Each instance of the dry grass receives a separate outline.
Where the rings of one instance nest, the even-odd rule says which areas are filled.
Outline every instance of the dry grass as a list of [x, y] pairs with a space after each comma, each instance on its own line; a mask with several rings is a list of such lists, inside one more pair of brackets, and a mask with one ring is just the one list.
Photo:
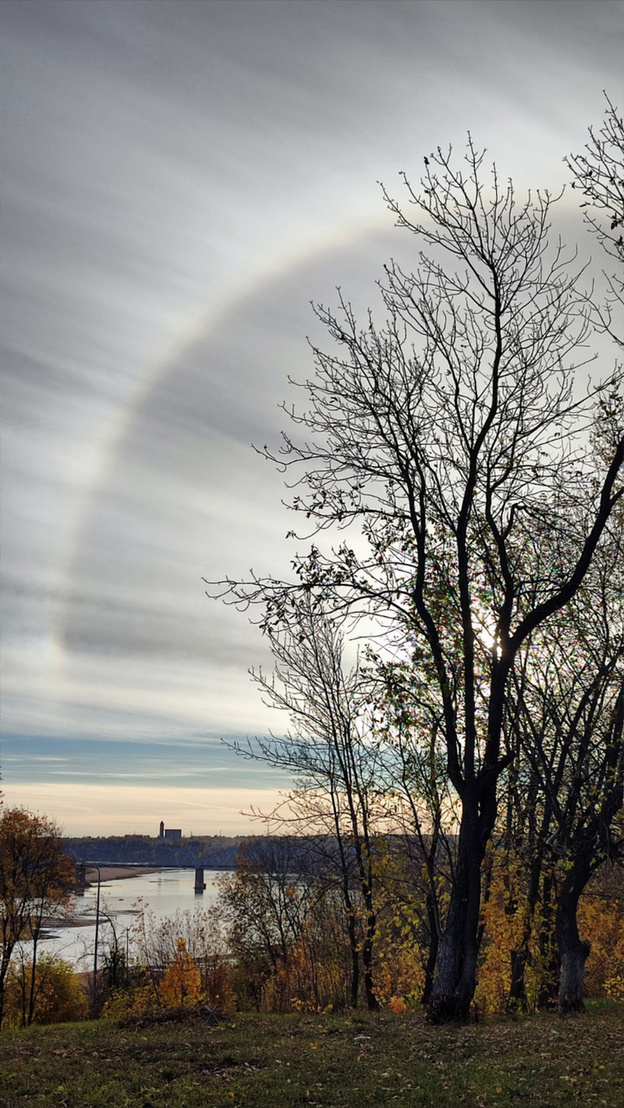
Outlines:
[[314, 1108], [365, 1108], [369, 1105], [391, 1105], [401, 1108], [546, 1108], [561, 1106], [624, 1108], [624, 1004], [594, 1005], [586, 1015], [565, 1022], [550, 1014], [519, 1021], [494, 1020], [461, 1028], [429, 1028], [419, 1013], [375, 1017], [364, 1014], [269, 1016], [241, 1015], [214, 1027], [198, 1014], [176, 1021], [120, 1027], [103, 1022], [43, 1027], [0, 1035], [0, 1102], [8, 1108], [30, 1105], [42, 1108], [200, 1108]]

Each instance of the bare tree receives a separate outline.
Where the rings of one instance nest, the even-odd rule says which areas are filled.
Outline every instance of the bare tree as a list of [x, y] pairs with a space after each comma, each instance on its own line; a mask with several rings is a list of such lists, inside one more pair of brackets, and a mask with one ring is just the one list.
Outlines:
[[[599, 130], [589, 127], [589, 139], [582, 154], [568, 156], [566, 163], [573, 176], [572, 187], [580, 190], [585, 198], [582, 204], [586, 222], [608, 255], [622, 265], [624, 261], [624, 120], [605, 93], [607, 106], [603, 123]], [[604, 313], [600, 313], [604, 326], [620, 345], [624, 345], [624, 331], [622, 327], [621, 314], [624, 303], [624, 280], [621, 269], [613, 273], [606, 274], [609, 294]], [[614, 321], [614, 310], [619, 311], [619, 321]]]
[[357, 664], [348, 672], [343, 665], [344, 636], [336, 621], [329, 619], [308, 592], [296, 601], [289, 597], [279, 622], [273, 620], [265, 626], [277, 667], [272, 675], [251, 671], [268, 704], [287, 713], [293, 729], [283, 737], [260, 738], [241, 752], [260, 758], [295, 775], [297, 787], [269, 818], [306, 834], [319, 836], [316, 851], [324, 853], [324, 868], [337, 876], [345, 908], [352, 963], [351, 1004], [358, 1002], [361, 955], [365, 998], [370, 1010], [378, 1007], [373, 980], [373, 951], [376, 927], [373, 831], [379, 755], [367, 731], [367, 705], [370, 697], [369, 680]]
[[[449, 779], [461, 808], [453, 889], [441, 938], [429, 1012], [431, 1020], [467, 1019], [476, 981], [483, 859], [497, 817], [498, 781], [513, 757], [501, 747], [502, 725], [510, 677], [519, 649], [545, 621], [570, 601], [582, 583], [613, 507], [623, 495], [624, 436], [619, 438], [606, 465], [597, 468], [586, 438], [599, 391], [583, 384], [588, 324], [573, 259], [559, 243], [549, 245], [550, 196], [538, 193], [519, 203], [510, 182], [503, 186], [493, 169], [489, 187], [482, 180], [483, 158], [469, 142], [463, 170], [441, 149], [427, 159], [420, 192], [406, 182], [409, 211], [387, 198], [398, 223], [426, 247], [413, 274], [392, 261], [380, 286], [388, 322], [378, 327], [371, 314], [361, 329], [349, 304], [340, 293], [338, 310], [316, 309], [337, 347], [329, 353], [315, 347], [316, 373], [304, 386], [308, 409], [292, 418], [306, 433], [303, 443], [285, 435], [279, 465], [304, 468], [292, 505], [318, 530], [353, 525], [363, 538], [327, 551], [316, 545], [296, 563], [300, 589], [312, 589], [351, 612], [363, 612], [413, 637], [426, 657], [436, 685]], [[576, 472], [596, 472], [597, 494], [577, 506], [584, 526], [572, 559], [554, 560], [543, 552], [543, 536], [565, 528]], [[281, 617], [288, 592], [281, 581], [225, 584], [233, 599], [245, 604], [263, 600], [266, 626]]]

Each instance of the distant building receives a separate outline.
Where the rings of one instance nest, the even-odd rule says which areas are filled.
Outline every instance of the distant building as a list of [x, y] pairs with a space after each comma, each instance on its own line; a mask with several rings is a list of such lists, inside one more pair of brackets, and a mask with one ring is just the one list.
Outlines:
[[164, 838], [165, 830], [164, 825], [164, 821], [161, 820], [160, 825], [159, 836], [161, 839]]
[[170, 839], [177, 840], [182, 838], [182, 833], [181, 829], [164, 829], [164, 839]]

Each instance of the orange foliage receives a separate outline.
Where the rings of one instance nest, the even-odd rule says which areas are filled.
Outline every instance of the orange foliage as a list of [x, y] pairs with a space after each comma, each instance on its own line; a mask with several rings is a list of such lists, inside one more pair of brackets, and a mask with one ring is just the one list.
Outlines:
[[[522, 868], [518, 863], [502, 854], [494, 860], [489, 897], [483, 908], [482, 916], [485, 928], [475, 1001], [483, 1011], [504, 1012], [509, 1006], [509, 993], [511, 981], [511, 951], [519, 948], [526, 920], [526, 899]], [[606, 866], [600, 869], [579, 902], [578, 925], [581, 937], [589, 941], [592, 947], [585, 969], [585, 995], [624, 998], [624, 899], [621, 871]], [[529, 1009], [535, 1009], [543, 980], [550, 970], [543, 965], [537, 938], [539, 931], [544, 929], [542, 906], [538, 905], [531, 926], [528, 962], [524, 976]]]
[[507, 855], [494, 859], [488, 897], [482, 907], [482, 919], [485, 928], [475, 1001], [480, 1010], [500, 1012], [507, 1008], [511, 981], [511, 951], [518, 948], [522, 940], [525, 910], [522, 882], [522, 871], [519, 863]]
[[600, 870], [579, 903], [578, 919], [580, 934], [591, 942], [591, 951], [586, 964], [585, 981], [587, 995], [624, 999], [624, 890], [622, 886], [622, 874], [613, 867], [605, 867], [604, 872]]
[[[198, 943], [194, 957], [187, 940], [179, 935], [174, 943], [175, 921], [167, 928], [168, 953], [153, 965], [168, 963], [164, 973], [145, 969], [134, 989], [110, 998], [104, 1012], [110, 1019], [156, 1006], [194, 1005], [204, 998], [224, 1011], [252, 1007], [264, 1012], [323, 1011], [349, 1003], [350, 954], [339, 903], [329, 895], [312, 902], [298, 920], [298, 937], [291, 936], [271, 962], [261, 947], [250, 944], [229, 949], [226, 941], [219, 950]], [[484, 930], [475, 1000], [483, 1012], [510, 1010], [511, 952], [521, 949], [527, 933], [529, 937], [524, 983], [529, 1011], [536, 1009], [553, 970], [549, 954], [553, 923], [546, 921], [540, 904], [528, 919], [526, 873], [520, 860], [502, 852], [492, 855], [489, 888], [482, 915]], [[424, 982], [423, 906], [405, 896], [405, 882], [394, 882], [394, 863], [383, 861], [378, 898], [379, 912], [374, 955], [374, 988], [380, 1004], [399, 1014], [420, 1001]], [[624, 893], [621, 870], [604, 865], [579, 904], [579, 930], [592, 946], [586, 969], [586, 992], [593, 996], [624, 997]], [[545, 936], [544, 955], [539, 951]]]
[[167, 968], [159, 986], [160, 999], [164, 1007], [176, 1007], [184, 1005], [198, 1005], [202, 993], [200, 972], [194, 958], [188, 952], [186, 942], [183, 938], [178, 938], [176, 945], [176, 956]]

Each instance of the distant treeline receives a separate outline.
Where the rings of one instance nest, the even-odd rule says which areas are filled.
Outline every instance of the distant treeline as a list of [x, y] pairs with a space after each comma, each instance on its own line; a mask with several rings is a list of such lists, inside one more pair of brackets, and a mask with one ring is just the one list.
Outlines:
[[66, 852], [77, 862], [88, 862], [113, 864], [134, 863], [148, 866], [170, 866], [191, 867], [202, 866], [209, 869], [233, 870], [238, 852], [243, 845], [252, 845], [256, 836], [202, 836], [174, 839], [136, 835], [125, 836], [64, 838], [63, 843]]
[[[143, 866], [182, 867], [203, 867], [209, 869], [234, 870], [243, 857], [246, 864], [254, 865], [260, 862], [265, 869], [269, 855], [271, 871], [315, 874], [326, 869], [329, 859], [336, 861], [340, 848], [336, 836], [327, 835], [276, 836], [202, 836], [174, 839], [134, 835], [105, 837], [63, 838], [64, 851], [76, 862], [104, 863], [109, 865], [134, 863]], [[411, 853], [418, 852], [417, 844], [408, 836], [382, 835], [377, 838], [378, 849], [381, 843], [407, 846], [409, 841]], [[342, 850], [352, 863], [354, 856], [353, 844], [343, 843]], [[451, 835], [444, 840], [448, 848], [455, 841]]]

